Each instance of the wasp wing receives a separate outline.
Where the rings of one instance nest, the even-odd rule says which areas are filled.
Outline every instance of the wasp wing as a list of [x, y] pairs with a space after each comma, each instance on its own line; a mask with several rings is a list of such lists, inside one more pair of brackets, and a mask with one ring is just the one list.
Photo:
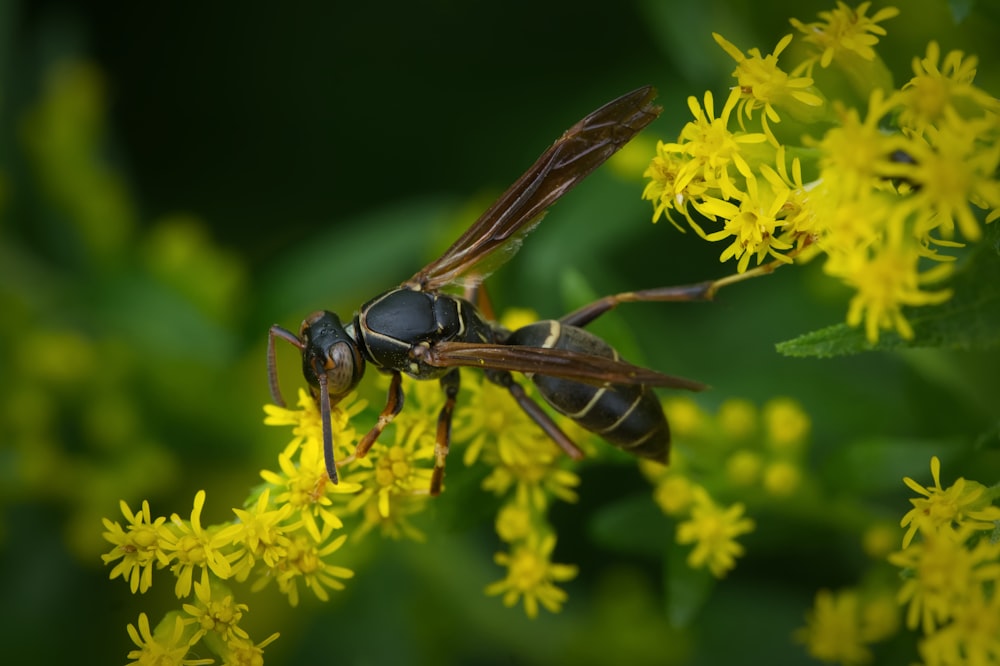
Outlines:
[[496, 253], [493, 269], [516, 252], [522, 239], [539, 221], [547, 208], [609, 158], [659, 115], [661, 109], [651, 103], [656, 91], [649, 85], [624, 95], [593, 112], [574, 125], [540, 156], [536, 162], [435, 261], [425, 267], [408, 281], [407, 285], [420, 289], [432, 290], [456, 281], [487, 257]]
[[697, 391], [704, 390], [707, 386], [699, 382], [666, 374], [631, 364], [626, 361], [587, 353], [561, 349], [484, 343], [469, 343], [449, 341], [432, 344], [421, 356], [421, 360], [435, 367], [464, 366], [557, 377], [594, 385], [617, 384], [635, 384], [666, 387]]

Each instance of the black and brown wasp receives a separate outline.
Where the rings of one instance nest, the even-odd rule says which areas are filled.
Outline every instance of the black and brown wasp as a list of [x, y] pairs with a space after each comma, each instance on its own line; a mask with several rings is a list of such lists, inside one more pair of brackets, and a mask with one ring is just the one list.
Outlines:
[[[480, 283], [488, 271], [513, 254], [547, 208], [614, 154], [657, 117], [661, 109], [651, 103], [656, 91], [647, 86], [629, 93], [597, 109], [570, 128], [439, 257], [402, 284], [366, 302], [346, 326], [332, 311], [318, 311], [305, 318], [298, 335], [277, 325], [270, 328], [268, 346], [269, 385], [276, 404], [282, 405], [275, 360], [275, 339], [282, 338], [301, 350], [303, 373], [321, 410], [325, 461], [330, 481], [337, 483], [337, 467], [333, 453], [331, 408], [358, 384], [368, 363], [391, 376], [387, 402], [375, 425], [359, 442], [354, 456], [362, 458], [402, 408], [401, 373], [420, 379], [438, 379], [446, 398], [438, 419], [431, 495], [440, 493], [450, 441], [451, 419], [459, 390], [461, 366], [481, 368], [488, 380], [506, 388], [517, 403], [567, 455], [579, 460], [583, 453], [512, 377], [514, 371], [531, 379], [549, 406], [621, 449], [638, 456], [665, 462], [669, 453], [670, 430], [653, 386], [701, 391], [703, 384], [639, 367], [624, 361], [609, 344], [582, 328], [621, 302], [705, 300], [712, 297], [715, 282], [628, 292], [604, 297], [557, 320], [541, 321], [510, 332], [486, 316]], [[465, 284], [465, 299], [440, 291], [449, 284]]]

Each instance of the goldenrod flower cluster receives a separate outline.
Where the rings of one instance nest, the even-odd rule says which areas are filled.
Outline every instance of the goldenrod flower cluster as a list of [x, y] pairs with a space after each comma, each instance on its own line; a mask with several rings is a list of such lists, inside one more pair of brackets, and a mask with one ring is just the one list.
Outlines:
[[903, 540], [903, 549], [889, 555], [889, 561], [902, 569], [906, 576], [898, 595], [898, 602], [906, 606], [906, 625], [910, 630], [919, 629], [922, 635], [919, 648], [924, 663], [929, 666], [1000, 663], [1000, 509], [990, 502], [998, 495], [977, 482], [959, 478], [948, 488], [941, 487], [939, 458], [931, 459], [933, 486], [923, 487], [907, 476], [903, 482], [922, 497], [910, 500], [914, 508], [903, 518], [901, 525], [908, 528]]
[[871, 582], [836, 592], [824, 589], [817, 593], [814, 607], [807, 615], [807, 623], [795, 635], [813, 657], [828, 663], [851, 665], [874, 661], [873, 645], [899, 632], [898, 606], [905, 606], [905, 627], [920, 632], [917, 648], [925, 666], [987, 665], [1000, 663], [1000, 540], [997, 536], [1000, 525], [1000, 508], [992, 503], [998, 495], [977, 482], [960, 478], [944, 489], [940, 479], [940, 461], [936, 455], [931, 460], [932, 486], [924, 487], [909, 477], [903, 479], [906, 485], [921, 496], [910, 501], [914, 508], [904, 516], [900, 524], [906, 529], [900, 550], [889, 553], [868, 551], [872, 556], [893, 566], [898, 574], [894, 580], [876, 573], [866, 577]]
[[[798, 33], [785, 35], [768, 56], [753, 48], [746, 53], [716, 33], [715, 40], [736, 62], [735, 84], [718, 109], [712, 91], [687, 102], [695, 119], [684, 126], [676, 142], [660, 142], [645, 175], [649, 181], [642, 196], [654, 205], [654, 222], [663, 215], [680, 228], [677, 216], [706, 240], [726, 243], [719, 260], [735, 260], [741, 274], [754, 262], [792, 263], [825, 254], [824, 271], [854, 289], [846, 320], [851, 326], [863, 326], [868, 340], [875, 343], [883, 330], [892, 329], [905, 339], [915, 336], [903, 308], [943, 303], [953, 293], [940, 283], [952, 273], [958, 246], [981, 239], [983, 223], [1000, 217], [1000, 102], [974, 85], [977, 59], [956, 50], [943, 55], [935, 41], [928, 44], [925, 55], [913, 59], [913, 77], [897, 88], [874, 47], [886, 31], [881, 24], [899, 13], [888, 7], [868, 16], [869, 1], [852, 8], [839, 1], [836, 9], [821, 13], [819, 22], [791, 21]], [[788, 66], [780, 56], [793, 52], [801, 55]]]
[[[277, 470], [262, 470], [263, 483], [243, 508], [234, 508], [232, 522], [207, 528], [200, 522], [206, 494], [198, 491], [190, 518], [153, 516], [148, 501], [136, 513], [124, 502], [120, 503], [125, 525], [105, 518], [105, 539], [115, 546], [103, 557], [112, 578], [124, 578], [133, 593], [146, 593], [154, 583], [154, 571], [169, 570], [177, 598], [192, 600], [166, 615], [153, 629], [145, 613], [128, 631], [137, 648], [128, 654], [135, 664], [151, 664], [168, 654], [175, 663], [202, 664], [212, 660], [184, 660], [199, 643], [229, 664], [252, 664], [277, 634], [255, 644], [239, 624], [249, 606], [237, 602], [230, 586], [247, 581], [254, 592], [274, 582], [292, 606], [298, 605], [302, 586], [323, 601], [329, 600], [329, 590], [341, 590], [354, 572], [336, 560], [349, 535], [354, 542], [373, 530], [385, 537], [423, 540], [425, 536], [412, 519], [428, 506], [438, 413], [444, 398], [436, 382], [404, 380], [407, 406], [363, 459], [353, 455], [360, 436], [353, 424], [368, 404], [352, 393], [331, 411], [335, 458], [342, 463], [339, 483], [331, 484], [326, 473], [322, 445], [322, 420], [315, 399], [302, 388], [296, 409], [267, 405], [265, 424], [292, 428], [292, 440], [277, 457]], [[503, 389], [486, 381], [477, 372], [463, 374], [463, 400], [455, 411], [453, 441], [464, 448], [457, 456], [467, 465], [483, 463], [490, 469], [481, 489], [503, 500], [494, 526], [507, 551], [496, 554], [495, 562], [507, 571], [504, 578], [486, 587], [486, 594], [499, 595], [508, 607], [522, 601], [527, 616], [536, 617], [540, 606], [557, 613], [568, 596], [557, 584], [575, 578], [576, 566], [552, 561], [557, 536], [545, 517], [553, 501], [575, 501], [579, 477], [564, 467], [569, 460]]]
[[[735, 560], [746, 552], [736, 538], [754, 531], [757, 523], [747, 516], [747, 500], [758, 506], [795, 498], [802, 490], [804, 470], [802, 462], [810, 429], [810, 420], [797, 402], [787, 398], [775, 398], [759, 409], [747, 401], [735, 399], [724, 402], [714, 416], [707, 414], [691, 398], [676, 398], [667, 401], [665, 406], [677, 444], [669, 467], [643, 461], [643, 470], [654, 485], [654, 500], [665, 514], [681, 521], [676, 528], [677, 545], [692, 545], [686, 563], [693, 569], [707, 568], [715, 578], [722, 578], [737, 565]], [[744, 497], [725, 506], [719, 498]]]

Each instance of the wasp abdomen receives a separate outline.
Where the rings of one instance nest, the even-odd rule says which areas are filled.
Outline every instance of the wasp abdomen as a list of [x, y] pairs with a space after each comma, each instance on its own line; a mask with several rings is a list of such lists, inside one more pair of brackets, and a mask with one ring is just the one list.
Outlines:
[[[669, 451], [669, 427], [659, 400], [650, 387], [636, 384], [607, 384], [599, 386], [551, 376], [532, 374], [530, 377], [545, 400], [556, 410], [616, 446], [636, 456], [666, 462]], [[618, 360], [619, 353], [601, 338], [583, 329], [552, 320], [533, 323], [513, 332], [506, 340], [507, 344], [576, 351]]]

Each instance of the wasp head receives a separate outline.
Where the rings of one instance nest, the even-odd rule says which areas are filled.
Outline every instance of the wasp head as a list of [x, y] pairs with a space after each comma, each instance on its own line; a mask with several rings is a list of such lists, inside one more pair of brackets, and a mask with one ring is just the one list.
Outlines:
[[304, 376], [311, 386], [318, 388], [325, 383], [331, 399], [335, 402], [347, 394], [358, 384], [365, 370], [365, 361], [358, 348], [356, 341], [345, 329], [337, 315], [328, 311], [320, 311], [311, 315], [303, 322], [301, 330], [303, 370]]

